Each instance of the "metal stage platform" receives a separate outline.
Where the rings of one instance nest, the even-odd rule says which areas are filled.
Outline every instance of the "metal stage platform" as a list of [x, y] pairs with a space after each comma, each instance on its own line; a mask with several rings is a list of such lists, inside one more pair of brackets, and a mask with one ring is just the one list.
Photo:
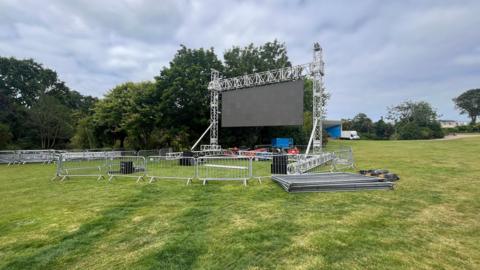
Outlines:
[[387, 182], [380, 178], [350, 173], [338, 172], [336, 173], [323, 173], [313, 174], [291, 175], [273, 175], [272, 180], [276, 182], [288, 192], [315, 192], [338, 191], [374, 190], [379, 189], [393, 189], [395, 183]]

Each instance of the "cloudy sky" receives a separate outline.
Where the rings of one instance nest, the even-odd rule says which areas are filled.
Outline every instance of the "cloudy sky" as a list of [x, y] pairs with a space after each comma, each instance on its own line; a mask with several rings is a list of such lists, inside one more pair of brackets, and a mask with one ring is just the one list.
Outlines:
[[326, 88], [331, 94], [328, 109], [328, 118], [352, 117], [359, 112], [365, 112], [375, 120], [386, 113], [386, 107], [407, 100], [424, 100], [431, 103], [445, 119], [467, 119], [455, 110], [451, 99], [467, 89], [480, 87], [480, 1], [426, 1], [249, 1], [152, 1], [134, 0], [70, 1], [0, 0], [0, 55], [34, 59], [55, 70], [70, 87], [83, 93], [100, 97], [115, 85], [127, 81], [151, 80], [170, 61], [181, 43], [193, 48], [213, 46], [220, 57], [224, 50], [234, 45], [260, 44], [275, 39], [285, 42], [293, 65], [312, 61], [312, 44], [317, 41], [323, 46], [326, 65]]

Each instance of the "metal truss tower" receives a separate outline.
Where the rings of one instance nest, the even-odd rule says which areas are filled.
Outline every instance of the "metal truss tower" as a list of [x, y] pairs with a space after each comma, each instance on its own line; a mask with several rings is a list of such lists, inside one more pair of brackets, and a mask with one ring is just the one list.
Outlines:
[[218, 130], [219, 124], [218, 126], [219, 116], [218, 118], [219, 112], [219, 97], [221, 89], [219, 83], [220, 79], [220, 75], [219, 71], [212, 69], [211, 74], [211, 81], [209, 84], [208, 88], [210, 92], [210, 141], [210, 145], [201, 145], [201, 151], [218, 150], [222, 147], [218, 144]]
[[[313, 85], [313, 99], [312, 118], [312, 122], [313, 130], [312, 128], [313, 144], [313, 153], [318, 153], [322, 151], [322, 127], [323, 129], [322, 121], [324, 116], [323, 103], [324, 86], [323, 85], [324, 67], [324, 63], [322, 57], [322, 49], [318, 43], [315, 43], [314, 45], [313, 60], [314, 58], [315, 67], [312, 73]], [[309, 144], [307, 148], [307, 155], [308, 153], [312, 142], [309, 141]]]
[[208, 151], [221, 150], [221, 147], [218, 143], [219, 111], [219, 96], [222, 91], [238, 89], [297, 80], [305, 78], [309, 78], [313, 80], [313, 103], [312, 114], [313, 126], [306, 154], [308, 154], [311, 148], [313, 153], [320, 153], [322, 150], [322, 122], [324, 110], [323, 109], [323, 95], [324, 89], [323, 85], [324, 69], [324, 63], [322, 57], [322, 49], [318, 43], [314, 43], [313, 62], [306, 64], [261, 72], [230, 78], [221, 78], [218, 71], [212, 69], [211, 76], [211, 80], [208, 86], [210, 93], [210, 125], [194, 145], [192, 151], [201, 140], [208, 130], [210, 133], [210, 145], [201, 145], [201, 151]]

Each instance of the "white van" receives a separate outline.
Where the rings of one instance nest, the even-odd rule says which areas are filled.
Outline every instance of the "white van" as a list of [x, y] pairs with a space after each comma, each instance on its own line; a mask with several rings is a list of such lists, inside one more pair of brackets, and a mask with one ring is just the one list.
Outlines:
[[341, 131], [341, 137], [340, 137], [341, 139], [356, 140], [360, 139], [359, 135], [358, 135], [357, 131]]

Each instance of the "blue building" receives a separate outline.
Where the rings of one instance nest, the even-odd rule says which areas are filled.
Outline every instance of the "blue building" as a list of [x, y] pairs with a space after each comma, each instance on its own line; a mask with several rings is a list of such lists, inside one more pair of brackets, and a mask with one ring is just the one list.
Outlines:
[[339, 120], [325, 120], [321, 123], [323, 123], [323, 127], [329, 136], [330, 137], [336, 139], [340, 138], [342, 129], [342, 122]]

